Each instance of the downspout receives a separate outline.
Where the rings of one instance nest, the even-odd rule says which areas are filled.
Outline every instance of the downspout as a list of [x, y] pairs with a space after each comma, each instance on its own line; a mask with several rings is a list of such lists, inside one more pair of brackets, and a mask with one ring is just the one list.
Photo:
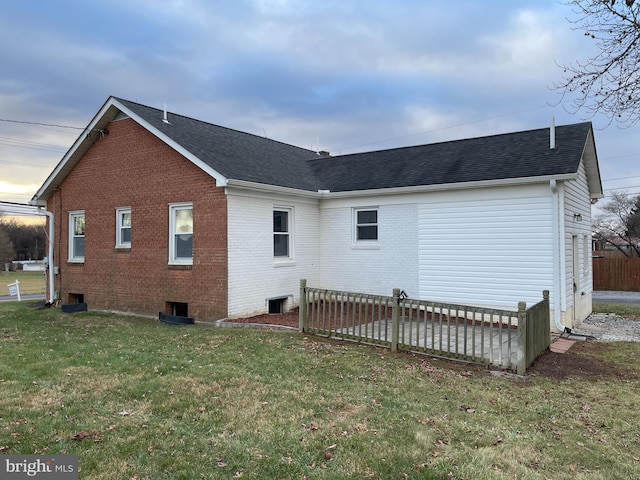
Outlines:
[[554, 301], [553, 316], [556, 329], [560, 332], [564, 332], [565, 328], [561, 320], [561, 269], [563, 264], [562, 257], [563, 248], [562, 247], [563, 242], [561, 237], [562, 233], [560, 226], [561, 217], [560, 212], [560, 205], [558, 188], [556, 179], [550, 180], [550, 187], [552, 194], [552, 213], [553, 247], [553, 272], [554, 294]]
[[39, 208], [38, 209], [40, 213], [47, 216], [49, 220], [49, 233], [48, 260], [49, 288], [49, 299], [47, 303], [52, 306], [55, 300], [54, 295], [54, 268], [53, 264], [54, 242], [54, 237], [55, 233], [54, 226], [54, 215], [52, 212]]

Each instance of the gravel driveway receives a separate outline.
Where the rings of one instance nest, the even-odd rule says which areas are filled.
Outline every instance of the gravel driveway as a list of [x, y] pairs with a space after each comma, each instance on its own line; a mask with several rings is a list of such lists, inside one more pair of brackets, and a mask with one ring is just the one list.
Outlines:
[[628, 319], [614, 314], [594, 313], [573, 330], [574, 333], [588, 335], [595, 337], [596, 339], [608, 341], [629, 341], [640, 342], [640, 320]]

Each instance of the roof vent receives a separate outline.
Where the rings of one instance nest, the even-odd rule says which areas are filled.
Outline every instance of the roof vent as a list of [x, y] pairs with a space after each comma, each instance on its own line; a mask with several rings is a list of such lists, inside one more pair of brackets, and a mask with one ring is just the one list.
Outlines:
[[550, 134], [550, 149], [555, 149], [556, 145], [555, 130], [555, 117], [552, 117], [551, 121]]
[[327, 157], [331, 156], [329, 151], [326, 151], [322, 150], [317, 152], [318, 154], [318, 155]]
[[170, 123], [168, 120], [168, 115], [166, 105], [166, 103], [164, 103], [163, 116], [163, 117], [162, 121], [167, 124], [171, 124]]

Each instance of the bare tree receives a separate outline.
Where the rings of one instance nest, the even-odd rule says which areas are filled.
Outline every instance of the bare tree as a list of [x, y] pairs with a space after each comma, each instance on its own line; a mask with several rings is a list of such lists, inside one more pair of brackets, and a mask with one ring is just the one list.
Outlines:
[[609, 245], [621, 252], [628, 257], [640, 257], [640, 249], [639, 240], [636, 234], [636, 226], [637, 216], [636, 209], [640, 202], [640, 196], [634, 197], [628, 195], [624, 192], [616, 192], [611, 197], [609, 201], [601, 207], [603, 213], [594, 217], [592, 227], [594, 239]]
[[568, 65], [560, 65], [564, 70], [564, 79], [552, 86], [562, 92], [563, 99], [567, 94], [578, 94], [569, 104], [569, 109], [573, 113], [582, 110], [594, 115], [599, 112], [607, 115], [609, 119], [625, 126], [635, 125], [640, 119], [640, 3], [633, 0], [570, 0], [566, 4], [571, 6], [576, 17], [568, 20], [575, 30], [583, 31], [586, 37], [593, 41], [600, 53], [585, 61], [576, 61]]

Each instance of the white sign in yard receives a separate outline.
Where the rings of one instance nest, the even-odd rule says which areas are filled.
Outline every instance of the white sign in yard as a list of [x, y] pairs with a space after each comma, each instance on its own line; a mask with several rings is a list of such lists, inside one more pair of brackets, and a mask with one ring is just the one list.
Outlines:
[[21, 300], [20, 295], [19, 282], [17, 279], [14, 283], [10, 284], [7, 285], [9, 289], [9, 295], [12, 296], [17, 296], [17, 300], [19, 301]]

